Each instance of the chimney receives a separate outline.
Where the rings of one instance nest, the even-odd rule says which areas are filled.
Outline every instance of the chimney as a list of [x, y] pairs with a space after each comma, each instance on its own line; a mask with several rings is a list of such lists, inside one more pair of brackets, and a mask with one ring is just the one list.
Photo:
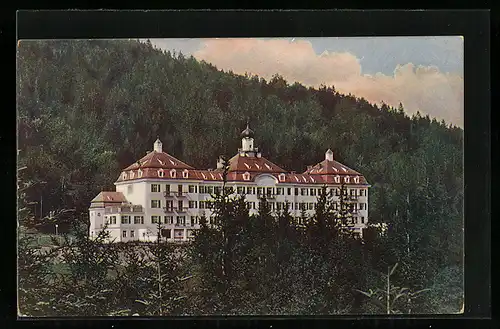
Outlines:
[[220, 156], [219, 157], [217, 161], [217, 169], [223, 169], [225, 164], [225, 162], [222, 155]]
[[325, 154], [325, 160], [329, 161], [333, 161], [333, 153], [331, 149], [328, 149]]
[[310, 171], [312, 168], [312, 166], [310, 165], [307, 166], [307, 171]]
[[154, 151], [160, 153], [162, 153], [163, 152], [162, 147], [162, 143], [159, 139], [159, 137], [158, 137], [154, 144]]

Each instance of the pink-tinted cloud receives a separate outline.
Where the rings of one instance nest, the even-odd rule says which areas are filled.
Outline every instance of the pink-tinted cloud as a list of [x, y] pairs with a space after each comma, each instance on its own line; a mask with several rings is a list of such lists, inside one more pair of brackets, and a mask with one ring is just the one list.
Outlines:
[[434, 66], [414, 66], [411, 62], [396, 66], [393, 76], [380, 73], [373, 75], [362, 74], [359, 59], [351, 53], [323, 53], [317, 56], [310, 42], [301, 40], [292, 42], [284, 39], [205, 39], [201, 48], [193, 53], [194, 58], [212, 63], [220, 69], [229, 70], [240, 74], [249, 73], [269, 79], [277, 72], [291, 83], [296, 81], [308, 86], [333, 85], [341, 93], [349, 93], [364, 98], [373, 103], [385, 103], [395, 107], [401, 102], [409, 114], [420, 112], [456, 125], [463, 126], [463, 77], [458, 74], [444, 73]]

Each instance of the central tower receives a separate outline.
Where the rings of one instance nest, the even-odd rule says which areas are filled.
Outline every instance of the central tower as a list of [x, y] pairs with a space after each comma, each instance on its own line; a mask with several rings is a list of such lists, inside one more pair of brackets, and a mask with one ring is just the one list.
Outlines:
[[239, 150], [240, 156], [254, 157], [258, 157], [259, 155], [258, 148], [254, 148], [254, 133], [249, 127], [248, 122], [246, 128], [246, 129], [241, 132], [242, 142], [242, 146]]

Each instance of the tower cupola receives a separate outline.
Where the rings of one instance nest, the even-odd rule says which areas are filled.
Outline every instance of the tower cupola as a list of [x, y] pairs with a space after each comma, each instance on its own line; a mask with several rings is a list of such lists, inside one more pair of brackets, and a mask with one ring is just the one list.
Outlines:
[[162, 147], [162, 143], [159, 139], [159, 137], [157, 137], [157, 139], [154, 143], [154, 151], [158, 153], [162, 153], [163, 152]]
[[330, 149], [328, 149], [325, 154], [325, 160], [329, 161], [333, 161], [333, 151]]

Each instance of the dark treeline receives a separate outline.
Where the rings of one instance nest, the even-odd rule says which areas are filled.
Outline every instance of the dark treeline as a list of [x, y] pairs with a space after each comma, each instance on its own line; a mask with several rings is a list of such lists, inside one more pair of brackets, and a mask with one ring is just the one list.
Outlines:
[[[408, 118], [402, 105], [397, 109], [384, 105], [377, 107], [360, 98], [338, 94], [332, 85], [313, 90], [296, 83], [291, 85], [278, 75], [269, 81], [253, 76], [243, 76], [221, 71], [207, 63], [156, 49], [151, 44], [134, 41], [20, 41], [18, 52], [18, 97], [19, 163], [27, 168], [22, 171], [23, 184], [32, 186], [25, 190], [26, 210], [35, 221], [55, 210], [62, 230], [73, 221], [84, 222], [90, 200], [102, 189], [111, 190], [120, 170], [144, 155], [158, 135], [167, 152], [196, 167], [214, 167], [217, 155], [234, 155], [240, 143], [239, 134], [249, 116], [257, 145], [269, 159], [286, 169], [301, 172], [309, 165], [321, 161], [327, 148], [333, 148], [337, 160], [363, 173], [371, 184], [369, 204], [371, 223], [383, 222], [389, 225], [388, 233], [362, 246], [355, 242], [345, 242], [333, 257], [340, 266], [336, 268], [321, 260], [332, 246], [323, 247], [324, 253], [315, 252], [302, 233], [274, 224], [265, 229], [257, 227], [268, 222], [285, 224], [284, 214], [265, 221], [267, 214], [260, 212], [261, 220], [249, 219], [245, 225], [248, 241], [216, 242], [241, 245], [249, 263], [235, 263], [235, 273], [244, 273], [244, 267], [253, 269], [254, 280], [222, 282], [224, 290], [212, 282], [201, 283], [204, 276], [199, 274], [180, 283], [179, 300], [172, 304], [193, 303], [191, 309], [234, 312], [229, 307], [228, 296], [251, 304], [235, 311], [245, 312], [320, 313], [366, 312], [366, 296], [355, 291], [384, 287], [377, 274], [398, 263], [393, 279], [400, 285], [415, 290], [429, 288], [412, 307], [403, 307], [400, 312], [454, 312], [460, 308], [463, 238], [463, 181], [462, 156], [463, 130], [418, 114]], [[223, 259], [213, 259], [214, 269], [207, 263], [190, 265], [215, 280], [212, 273]], [[203, 296], [204, 304], [197, 303], [196, 298], [182, 298], [182, 289], [203, 289], [188, 296]], [[229, 291], [243, 287], [248, 284], [254, 297]], [[135, 269], [146, 275], [147, 267]], [[237, 240], [232, 231], [227, 236]], [[214, 301], [206, 302], [209, 294]], [[276, 238], [285, 233], [286, 239]]]

